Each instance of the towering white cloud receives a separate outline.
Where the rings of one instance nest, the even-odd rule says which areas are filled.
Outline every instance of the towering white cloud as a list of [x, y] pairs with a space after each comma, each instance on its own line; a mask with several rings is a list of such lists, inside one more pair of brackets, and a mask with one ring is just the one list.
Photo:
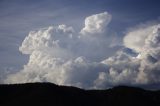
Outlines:
[[85, 19], [85, 26], [81, 31], [82, 34], [84, 35], [93, 34], [97, 34], [101, 33], [106, 30], [107, 29], [105, 29], [107, 25], [108, 25], [111, 20], [111, 15], [107, 12], [103, 12], [105, 13], [101, 13], [90, 16]]
[[[133, 56], [128, 52], [121, 50], [117, 51], [116, 55], [114, 55], [106, 59], [106, 56], [109, 51], [109, 41], [112, 41], [108, 36], [104, 34], [107, 26], [111, 19], [111, 15], [106, 12], [97, 14], [90, 16], [85, 19], [85, 27], [79, 32], [74, 31], [74, 28], [66, 25], [53, 26], [35, 31], [31, 31], [27, 37], [24, 40], [20, 48], [19, 48], [21, 52], [30, 56], [28, 63], [24, 67], [24, 69], [14, 74], [10, 74], [4, 81], [4, 83], [14, 83], [37, 82], [51, 82], [62, 85], [68, 85], [80, 87], [89, 89], [90, 88], [104, 88], [122, 84], [131, 85], [140, 85], [156, 83], [160, 83], [160, 45], [160, 25], [150, 25], [146, 27], [137, 28], [127, 33], [124, 39], [124, 48], [128, 48], [134, 51], [137, 56]], [[104, 36], [94, 36], [98, 34]]]
[[[106, 49], [102, 47], [106, 47], [108, 46], [104, 39], [104, 36], [98, 37], [96, 39], [92, 37], [82, 37], [81, 39], [82, 34], [78, 32], [75, 32], [73, 28], [65, 25], [60, 25], [58, 26], [52, 26], [35, 31], [31, 31], [27, 37], [24, 40], [22, 44], [19, 49], [22, 53], [30, 55], [28, 63], [25, 65], [23, 70], [14, 74], [8, 75], [8, 78], [3, 82], [8, 83], [13, 83], [36, 82], [52, 82], [58, 84], [65, 85], [69, 85], [81, 87], [86, 88], [90, 88], [94, 86], [94, 80], [97, 79], [98, 75], [99, 71], [100, 72], [107, 67], [98, 62], [91, 62], [92, 59], [95, 60], [98, 58], [94, 56], [98, 56], [99, 60], [100, 60], [102, 56], [106, 55]], [[98, 29], [94, 28], [93, 32], [89, 32], [95, 34], [94, 30], [104, 29], [103, 27], [106, 27], [105, 19], [108, 13], [104, 12], [105, 13], [97, 14], [90, 17], [93, 18], [97, 17], [97, 21], [95, 24], [99, 25]], [[102, 22], [98, 21], [102, 20]], [[105, 25], [101, 25], [101, 24], [105, 24]]]

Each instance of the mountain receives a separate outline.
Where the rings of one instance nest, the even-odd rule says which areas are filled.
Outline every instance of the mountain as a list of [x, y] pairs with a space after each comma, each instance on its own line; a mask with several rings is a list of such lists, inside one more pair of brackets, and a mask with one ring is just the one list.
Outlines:
[[27, 84], [22, 84], [4, 85], [0, 85], [0, 106], [34, 106], [32, 105], [41, 106], [160, 106], [160, 91], [154, 91], [144, 90], [139, 88], [123, 86], [114, 87], [114, 88], [106, 90], [85, 90], [74, 87], [60, 86], [50, 83], [25, 83]]

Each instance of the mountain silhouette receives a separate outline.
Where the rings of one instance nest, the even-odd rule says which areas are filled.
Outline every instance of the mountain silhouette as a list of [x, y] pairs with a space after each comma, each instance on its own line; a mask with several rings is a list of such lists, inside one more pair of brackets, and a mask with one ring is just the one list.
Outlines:
[[74, 87], [63, 86], [59, 86], [51, 83], [28, 83], [24, 84], [13, 84], [9, 85], [5, 84], [6, 85], [0, 85], [0, 106], [34, 106], [32, 105], [41, 106], [160, 106], [160, 91], [154, 91], [144, 90], [140, 88], [123, 86], [113, 87], [115, 88], [104, 90], [86, 90]]

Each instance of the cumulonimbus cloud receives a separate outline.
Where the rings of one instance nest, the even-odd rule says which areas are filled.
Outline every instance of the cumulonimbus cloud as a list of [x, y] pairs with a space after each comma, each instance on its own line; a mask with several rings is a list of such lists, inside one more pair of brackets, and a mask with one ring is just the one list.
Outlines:
[[[24, 69], [14, 74], [10, 74], [4, 81], [4, 83], [14, 83], [37, 82], [51, 82], [62, 85], [66, 85], [75, 86], [88, 89], [93, 88], [105, 88], [117, 85], [123, 84], [130, 85], [160, 83], [159, 73], [160, 75], [160, 54], [160, 25], [151, 25], [147, 27], [135, 29], [127, 33], [124, 39], [124, 47], [131, 49], [135, 52], [136, 56], [133, 56], [129, 53], [122, 50], [117, 51], [116, 55], [110, 57], [106, 59], [107, 50], [110, 42], [106, 43], [107, 39], [109, 39], [105, 36], [105, 29], [107, 29], [107, 26], [111, 20], [111, 15], [106, 12], [97, 14], [90, 16], [85, 19], [85, 25], [80, 32], [76, 32], [73, 27], [67, 26], [68, 25], [51, 26], [47, 28], [41, 29], [37, 31], [31, 31], [25, 39], [20, 47], [21, 52], [30, 56], [28, 63], [24, 67]], [[96, 34], [101, 36], [95, 36]]]

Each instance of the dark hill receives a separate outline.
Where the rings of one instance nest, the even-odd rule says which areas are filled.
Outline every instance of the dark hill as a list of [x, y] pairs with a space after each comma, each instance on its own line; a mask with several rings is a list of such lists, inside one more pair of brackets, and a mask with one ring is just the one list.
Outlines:
[[0, 85], [0, 106], [34, 106], [32, 105], [39, 106], [160, 106], [160, 91], [149, 91], [138, 88], [131, 87], [121, 86], [106, 90], [85, 90], [73, 87], [59, 86], [49, 83], [26, 83], [28, 84], [24, 84], [4, 85]]

